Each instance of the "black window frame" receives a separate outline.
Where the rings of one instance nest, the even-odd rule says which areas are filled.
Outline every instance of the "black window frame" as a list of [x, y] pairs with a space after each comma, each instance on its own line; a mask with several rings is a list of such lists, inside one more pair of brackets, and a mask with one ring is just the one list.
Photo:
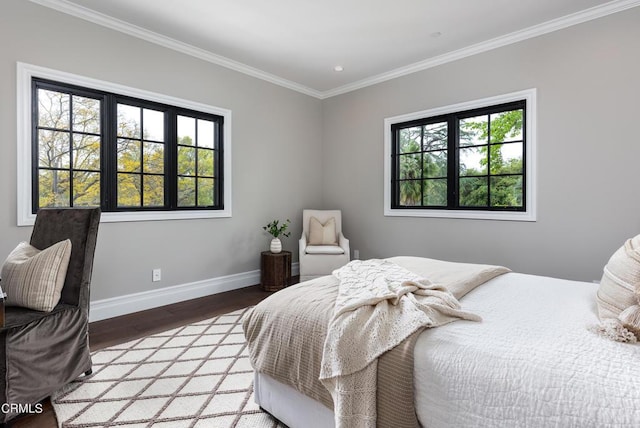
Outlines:
[[[401, 122], [391, 124], [391, 167], [390, 186], [391, 191], [390, 208], [394, 210], [438, 210], [461, 211], [502, 212], [527, 212], [527, 190], [528, 186], [527, 155], [528, 136], [527, 131], [527, 99], [519, 99], [494, 105], [458, 111]], [[496, 176], [517, 175], [522, 177], [522, 205], [509, 207], [491, 206], [490, 184], [488, 185], [487, 206], [460, 206], [459, 201], [459, 160], [461, 147], [459, 143], [459, 125], [461, 120], [478, 116], [494, 114], [514, 110], [522, 110], [522, 172], [518, 174], [490, 174], [490, 153], [486, 176], [489, 184], [491, 177]], [[421, 205], [400, 205], [400, 184], [403, 180], [400, 176], [400, 130], [409, 128], [439, 123], [447, 122], [447, 205], [424, 205], [424, 186], [421, 184]], [[490, 124], [488, 123], [489, 133], [486, 146], [499, 143], [491, 143]], [[427, 152], [422, 147], [418, 153], [423, 154]], [[423, 172], [421, 178], [416, 180], [422, 181], [426, 180]], [[421, 171], [423, 171], [423, 160], [421, 161]]]
[[[39, 164], [39, 117], [38, 90], [43, 89], [100, 100], [101, 109], [100, 116], [100, 135], [101, 139], [100, 156], [100, 207], [103, 212], [139, 212], [203, 211], [221, 211], [225, 210], [224, 197], [224, 116], [216, 114], [115, 93], [38, 77], [32, 77], [31, 82], [31, 175], [32, 179], [31, 194], [31, 211], [34, 215], [39, 208], [40, 191], [39, 186], [39, 172], [42, 168]], [[160, 206], [144, 206], [141, 199], [141, 206], [118, 206], [117, 195], [117, 140], [117, 104], [124, 104], [163, 112], [164, 116], [164, 204]], [[214, 188], [213, 205], [180, 206], [178, 202], [178, 183], [177, 164], [178, 160], [177, 121], [178, 115], [214, 122], [214, 142], [212, 150], [214, 154]], [[70, 184], [69, 206], [73, 207], [73, 180]], [[68, 170], [74, 171], [72, 162]], [[147, 141], [141, 134], [140, 141]], [[69, 130], [70, 135], [74, 134], [73, 128]]]

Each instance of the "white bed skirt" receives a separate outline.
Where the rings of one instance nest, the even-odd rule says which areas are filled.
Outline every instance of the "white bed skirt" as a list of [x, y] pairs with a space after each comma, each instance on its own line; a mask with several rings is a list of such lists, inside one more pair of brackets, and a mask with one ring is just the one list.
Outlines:
[[333, 411], [329, 409], [322, 404], [302, 394], [289, 386], [275, 380], [269, 376], [255, 372], [254, 381], [254, 388], [255, 402], [263, 409], [276, 417], [282, 422], [291, 428], [331, 428], [335, 427]]

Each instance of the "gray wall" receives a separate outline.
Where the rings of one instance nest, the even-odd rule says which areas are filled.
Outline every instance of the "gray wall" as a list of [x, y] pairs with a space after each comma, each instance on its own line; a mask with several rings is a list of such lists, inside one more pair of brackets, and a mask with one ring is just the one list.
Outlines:
[[[351, 249], [360, 249], [362, 258], [402, 255], [416, 255], [458, 261], [504, 264], [516, 271], [584, 280], [599, 279], [608, 257], [627, 238], [640, 232], [640, 193], [638, 189], [640, 150], [638, 123], [640, 112], [640, 7], [630, 10], [326, 100], [323, 104], [324, 203], [327, 208], [339, 207], [343, 210], [345, 234], [351, 239]], [[383, 118], [516, 91], [534, 87], [538, 89], [538, 221], [534, 223], [478, 220], [383, 217]]]
[[[29, 240], [31, 227], [16, 227], [16, 61], [37, 65], [230, 109], [233, 114], [233, 217], [220, 219], [114, 223], [103, 223], [100, 227], [92, 287], [92, 300], [101, 299], [259, 269], [259, 252], [268, 249], [269, 238], [261, 227], [274, 218], [291, 218], [295, 233], [284, 241], [284, 247], [297, 253], [297, 235], [301, 229], [301, 209], [320, 205], [321, 190], [321, 101], [298, 93], [57, 12], [24, 0], [5, 0], [0, 7], [0, 199], [0, 258], [4, 258], [22, 240]], [[151, 283], [151, 269], [162, 267], [163, 281]]]
[[[345, 232], [363, 258], [410, 254], [452, 260], [503, 264], [517, 271], [588, 280], [599, 278], [603, 264], [625, 238], [640, 232], [640, 200], [637, 189], [640, 148], [636, 130], [640, 109], [640, 8], [635, 9], [353, 92], [321, 101], [22, 0], [4, 0], [0, 12], [0, 201], [0, 259], [10, 252], [20, 240], [27, 240], [32, 228], [16, 226], [16, 60], [226, 108], [233, 110], [233, 218], [217, 219], [101, 224], [91, 296], [95, 300], [258, 269], [260, 251], [268, 247], [268, 238], [260, 228], [273, 218], [291, 218], [294, 233], [283, 244], [296, 255], [302, 208], [309, 207], [342, 208]], [[391, 217], [383, 217], [383, 118], [533, 87], [538, 88], [538, 221], [534, 223]], [[151, 283], [151, 269], [163, 268], [163, 282]]]

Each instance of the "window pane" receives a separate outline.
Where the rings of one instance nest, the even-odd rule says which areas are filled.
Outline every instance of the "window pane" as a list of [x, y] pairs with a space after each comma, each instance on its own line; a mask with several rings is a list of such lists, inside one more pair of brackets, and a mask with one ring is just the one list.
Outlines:
[[198, 178], [198, 206], [205, 207], [214, 205], [214, 179], [204, 178]]
[[100, 171], [100, 147], [101, 141], [99, 136], [86, 135], [82, 134], [73, 134], [73, 169], [79, 169], [96, 171]]
[[83, 87], [83, 82], [55, 82], [55, 76], [31, 78], [30, 107], [28, 122], [32, 128], [32, 138], [25, 142], [33, 156], [29, 158], [31, 198], [27, 198], [26, 203], [34, 213], [41, 206], [101, 206], [104, 211], [153, 211], [157, 208], [168, 210], [201, 206], [207, 209], [216, 209], [222, 207], [221, 173], [224, 169], [222, 154], [226, 148], [221, 126], [224, 116], [164, 103], [158, 99], [146, 100], [136, 96], [143, 93], [120, 94], [90, 87]]
[[432, 152], [424, 153], [424, 163], [423, 168], [424, 178], [434, 178], [447, 177], [447, 153], [446, 149], [441, 151], [436, 151]]
[[214, 177], [214, 151], [206, 149], [198, 149], [198, 168], [197, 173], [199, 176]]
[[70, 106], [70, 95], [54, 91], [42, 89], [38, 89], [38, 126], [52, 128], [69, 130]]
[[144, 142], [143, 145], [143, 168], [144, 172], [149, 173], [155, 173], [162, 174], [164, 171], [164, 144], [156, 143], [152, 143]]
[[412, 127], [412, 128], [399, 129], [399, 153], [411, 153], [420, 151], [421, 137], [421, 127]]
[[137, 174], [126, 174], [118, 173], [118, 181], [117, 198], [119, 207], [139, 207], [141, 204], [141, 177]]
[[188, 147], [178, 147], [178, 175], [195, 175], [196, 171], [196, 149]]
[[140, 143], [139, 141], [125, 140], [119, 140], [117, 146], [117, 152], [118, 171], [127, 172], [140, 172], [141, 164]]
[[421, 181], [417, 180], [413, 180], [409, 181], [403, 181], [399, 182], [399, 188], [400, 192], [399, 199], [399, 205], [404, 206], [419, 206], [421, 203], [422, 192], [421, 191]]
[[400, 166], [400, 170], [399, 179], [410, 179], [421, 178], [421, 154], [409, 154], [405, 155], [400, 155], [399, 162]]
[[199, 119], [197, 121], [198, 130], [197, 141], [197, 145], [200, 147], [205, 147], [214, 148], [214, 124], [212, 121], [208, 121]]
[[[407, 115], [404, 122], [392, 121], [386, 143], [392, 143], [390, 158], [385, 163], [385, 175], [392, 174], [385, 190], [385, 201], [391, 210], [398, 208], [419, 208], [411, 213], [426, 217], [440, 216], [441, 212], [429, 213], [429, 209], [459, 210], [450, 217], [473, 218], [500, 218], [507, 211], [518, 211], [525, 212], [528, 180], [527, 155], [527, 146], [525, 126], [527, 99], [510, 98], [504, 103], [488, 106], [485, 101], [468, 103], [468, 109], [456, 111], [447, 109], [431, 110], [421, 117], [417, 114]], [[503, 211], [498, 215], [488, 213], [491, 211]], [[466, 213], [476, 211], [473, 215]]]
[[50, 131], [44, 130], [39, 130], [38, 135], [38, 150], [39, 166], [53, 168], [70, 168], [70, 155], [69, 151], [70, 141], [69, 142], [70, 134], [66, 132]]
[[117, 136], [133, 138], [140, 138], [140, 123], [141, 109], [138, 107], [121, 104], [117, 104]]
[[435, 179], [433, 180], [424, 180], [423, 183], [424, 188], [423, 193], [423, 199], [422, 204], [425, 206], [447, 206], [447, 179]]
[[100, 173], [96, 172], [81, 172], [73, 171], [73, 206], [100, 206]]
[[459, 151], [459, 176], [478, 175], [487, 175], [487, 146], [482, 147], [477, 147], [461, 148]]
[[448, 144], [448, 133], [447, 122], [441, 122], [439, 123], [425, 125], [424, 130], [424, 142], [423, 149], [424, 151], [440, 149], [446, 149]]
[[187, 177], [178, 177], [178, 206], [184, 207], [187, 206], [195, 206], [196, 200], [196, 191], [195, 187], [196, 182], [195, 178]]
[[491, 177], [491, 207], [523, 207], [523, 185], [522, 176], [516, 175], [512, 176]]
[[39, 207], [70, 207], [70, 177], [68, 171], [40, 170], [39, 173]]
[[73, 113], [72, 117], [73, 121], [73, 130], [78, 132], [100, 134], [100, 100], [77, 96], [73, 96]]
[[491, 143], [499, 142], [514, 141], [522, 140], [523, 136], [522, 132], [523, 120], [523, 110], [519, 109], [495, 114], [491, 114]]
[[143, 122], [144, 126], [143, 135], [143, 139], [147, 140], [160, 141], [164, 141], [164, 116], [165, 116], [163, 112], [149, 109], [143, 109]]
[[459, 192], [459, 205], [465, 207], [484, 207], [488, 206], [488, 192], [487, 177], [461, 177], [459, 180], [460, 191]]
[[177, 124], [178, 144], [187, 145], [195, 145], [195, 119], [190, 117], [181, 116], [177, 116]]
[[143, 178], [144, 187], [143, 198], [144, 199], [143, 204], [145, 206], [164, 206], [164, 176], [148, 175], [144, 175]]
[[491, 163], [491, 174], [520, 174], [523, 170], [523, 143], [507, 143], [505, 144], [490, 145]]
[[459, 124], [460, 138], [460, 142], [459, 144], [461, 147], [475, 145], [487, 144], [488, 130], [488, 116], [485, 115], [474, 117], [460, 120]]

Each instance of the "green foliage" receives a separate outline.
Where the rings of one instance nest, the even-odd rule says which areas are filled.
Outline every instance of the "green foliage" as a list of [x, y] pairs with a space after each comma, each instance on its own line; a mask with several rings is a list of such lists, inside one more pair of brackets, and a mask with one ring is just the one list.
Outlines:
[[[38, 89], [38, 126], [56, 130], [40, 130], [38, 134], [38, 159], [39, 169], [39, 207], [100, 206], [100, 163], [101, 144], [100, 137], [93, 135], [100, 132], [100, 104], [98, 100], [71, 95], [60, 92]], [[119, 207], [163, 206], [165, 201], [165, 180], [164, 176], [165, 144], [149, 141], [149, 135], [140, 126], [138, 107], [120, 105], [118, 109], [117, 128], [118, 141], [116, 150], [118, 178], [117, 201]], [[178, 159], [178, 206], [213, 206], [215, 197], [215, 151], [211, 148], [196, 147], [190, 136], [184, 136], [179, 140]]]
[[213, 149], [205, 148], [195, 147], [192, 140], [188, 135], [179, 139], [178, 154], [178, 202], [179, 206], [212, 206], [214, 203], [215, 182], [214, 178], [215, 153]]
[[[73, 199], [73, 206], [98, 206], [100, 202], [100, 139], [90, 133], [99, 132], [100, 125], [99, 104], [97, 100], [77, 96], [73, 96], [73, 109], [70, 108], [72, 95], [40, 89], [38, 93], [39, 126], [56, 129], [54, 130], [40, 130], [38, 134], [38, 162], [40, 167], [48, 168], [39, 171], [38, 183], [40, 192], [39, 197], [39, 207], [69, 206]], [[70, 165], [73, 165], [74, 171], [70, 172]], [[71, 192], [73, 180], [73, 195]]]
[[[507, 176], [490, 177], [488, 182], [486, 177], [464, 177], [460, 179], [460, 205], [468, 207], [521, 207], [523, 204], [522, 177], [517, 175]], [[491, 187], [489, 197], [489, 182]]]
[[289, 237], [291, 232], [287, 232], [288, 226], [290, 224], [290, 220], [288, 218], [285, 222], [280, 223], [279, 220], [274, 220], [265, 226], [263, 226], [263, 230], [267, 231], [270, 234], [275, 238], [277, 238], [280, 236]]
[[[522, 135], [523, 115], [523, 110], [513, 110], [490, 115], [490, 121], [474, 120], [464, 121], [461, 125], [460, 131], [461, 137], [468, 141], [476, 141], [480, 144], [489, 144], [477, 148], [480, 155], [479, 163], [485, 171], [480, 171], [460, 163], [459, 200], [460, 206], [473, 207], [518, 207], [523, 205], [522, 175], [507, 175], [495, 176], [499, 174], [523, 174], [523, 161], [522, 154], [506, 160], [504, 154], [504, 149], [511, 147], [522, 147], [520, 143], [508, 143], [509, 140], [520, 140]], [[489, 178], [486, 175], [486, 167], [490, 164]]]
[[[420, 145], [421, 131], [419, 127], [410, 128], [400, 132], [400, 141], [401, 153], [399, 157], [399, 171], [401, 180], [409, 180], [400, 182], [400, 205], [407, 206], [418, 206], [422, 205], [433, 206], [439, 206], [446, 205], [447, 197], [447, 189], [446, 180], [431, 180], [435, 178], [447, 177], [447, 151], [438, 149], [446, 149], [447, 141], [447, 135], [446, 126], [436, 125], [425, 125], [424, 136], [424, 149], [433, 151], [422, 154]], [[430, 180], [421, 180], [426, 177]]]
[[[460, 136], [459, 191], [459, 205], [465, 207], [518, 207], [523, 205], [523, 167], [522, 144], [523, 111], [518, 109], [495, 114], [485, 115], [461, 120], [459, 132]], [[399, 203], [403, 206], [444, 206], [447, 202], [447, 130], [445, 124], [438, 123], [404, 129], [399, 132]]]

